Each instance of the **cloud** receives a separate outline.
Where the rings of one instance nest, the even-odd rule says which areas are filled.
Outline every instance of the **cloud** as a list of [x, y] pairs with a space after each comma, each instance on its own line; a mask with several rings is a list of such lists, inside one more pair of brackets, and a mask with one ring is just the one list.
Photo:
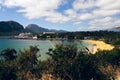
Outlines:
[[64, 13], [64, 14], [68, 15], [68, 17], [72, 19], [77, 17], [77, 12], [72, 9], [67, 9], [69, 10], [65, 10]]
[[74, 22], [74, 25], [77, 25], [83, 23], [81, 21], [78, 21]]
[[73, 7], [75, 10], [86, 9], [96, 6], [93, 4], [95, 4], [95, 0], [75, 0], [73, 4]]
[[0, 12], [2, 9], [2, 4], [1, 6], [2, 2], [1, 0], [0, 3]]
[[45, 19], [45, 20], [53, 22], [60, 22], [58, 21], [63, 22], [70, 20], [63, 15], [61, 14], [63, 13], [58, 13], [57, 10], [59, 7], [60, 5], [61, 7], [62, 3], [64, 3], [65, 0], [33, 0], [35, 1], [31, 0], [4, 0], [3, 5], [9, 8], [19, 7], [18, 8], [17, 12], [19, 12], [23, 14], [23, 15], [29, 19], [35, 19], [44, 17]]
[[4, 0], [0, 0], [0, 5], [3, 4]]
[[78, 19], [83, 20], [89, 19], [93, 18], [93, 14], [87, 13], [83, 13], [79, 15]]
[[5, 10], [0, 4], [0, 12], [4, 12]]
[[117, 1], [111, 0], [97, 0], [96, 6], [97, 4], [97, 6], [102, 8], [103, 9], [111, 10], [112, 9], [120, 9], [120, 4], [119, 6], [120, 0], [115, 0]]
[[110, 9], [108, 10], [113, 9], [120, 9], [120, 4], [119, 6], [120, 0], [115, 0], [117, 1], [111, 0], [75, 0], [73, 4], [73, 9], [77, 10], [88, 9], [93, 8], [106, 9]]
[[[72, 24], [78, 24], [76, 25], [83, 23], [85, 21], [89, 22], [85, 24], [89, 24], [91, 26], [100, 26], [107, 27], [113, 25], [111, 26], [115, 26], [118, 25], [119, 21], [119, 20], [114, 18], [115, 15], [120, 14], [120, 4], [119, 6], [120, 0], [74, 0], [73, 3], [70, 3], [69, 6], [71, 5], [73, 6], [66, 9], [66, 10], [61, 8], [61, 6], [68, 4], [67, 1], [69, 0], [33, 0], [35, 1], [31, 0], [0, 0], [0, 5], [1, 5], [8, 8], [17, 8], [17, 12], [20, 13], [22, 13], [26, 18], [31, 19], [37, 19], [41, 18], [47, 21], [54, 23], [62, 23], [70, 21], [74, 23]], [[109, 22], [114, 22], [114, 25]]]
[[45, 16], [47, 16], [45, 20], [50, 22], [57, 23], [61, 23], [66, 22], [70, 20], [70, 18], [62, 15], [61, 13], [55, 12], [51, 12], [47, 15]]
[[106, 18], [98, 19], [94, 20], [89, 22], [89, 25], [94, 28], [98, 27], [101, 28], [105, 28], [116, 27], [120, 26], [120, 19], [109, 17], [104, 17]]
[[81, 20], [91, 19], [95, 18], [99, 18], [103, 17], [112, 16], [120, 13], [120, 4], [119, 6], [120, 0], [115, 0], [117, 1], [111, 0], [75, 0], [75, 2], [73, 4], [73, 9], [77, 11], [80, 11], [78, 19], [79, 18]]

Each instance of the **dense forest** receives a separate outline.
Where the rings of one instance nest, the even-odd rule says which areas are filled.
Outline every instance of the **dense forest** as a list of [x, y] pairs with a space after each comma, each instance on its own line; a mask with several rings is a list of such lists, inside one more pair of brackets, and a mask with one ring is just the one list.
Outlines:
[[120, 49], [116, 48], [110, 51], [100, 51], [100, 50], [95, 54], [91, 54], [87, 48], [78, 51], [76, 46], [74, 45], [65, 45], [59, 44], [58, 46], [57, 44], [55, 49], [49, 49], [47, 53], [46, 54], [50, 56], [47, 60], [44, 61], [38, 60], [38, 56], [39, 57], [41, 56], [36, 53], [41, 50], [36, 47], [37, 46], [33, 47], [32, 46], [27, 50], [17, 52], [16, 50], [12, 49], [6, 49], [0, 52], [0, 80], [41, 80], [119, 80], [118, 77], [120, 77]]
[[17, 34], [23, 31], [24, 29], [22, 25], [17, 22], [13, 21], [4, 21], [0, 22], [0, 35], [10, 35]]

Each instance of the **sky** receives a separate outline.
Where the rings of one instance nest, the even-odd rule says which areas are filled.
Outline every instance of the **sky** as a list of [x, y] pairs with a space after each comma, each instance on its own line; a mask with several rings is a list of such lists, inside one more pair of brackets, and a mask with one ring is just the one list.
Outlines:
[[0, 21], [6, 21], [13, 20], [18, 22], [24, 26], [25, 27], [29, 24], [36, 24], [40, 26], [45, 28], [52, 29], [72, 31], [87, 31], [100, 30], [112, 28], [120, 26], [120, 0], [0, 0]]

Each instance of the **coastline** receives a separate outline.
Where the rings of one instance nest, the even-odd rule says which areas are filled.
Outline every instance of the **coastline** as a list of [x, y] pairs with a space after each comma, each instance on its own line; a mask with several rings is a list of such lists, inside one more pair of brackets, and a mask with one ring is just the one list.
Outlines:
[[96, 40], [82, 40], [85, 42], [91, 43], [93, 45], [89, 48], [91, 53], [95, 54], [98, 50], [98, 49], [101, 50], [111, 50], [115, 47], [110, 44], [108, 44], [102, 41]]
[[[104, 41], [96, 40], [89, 39], [87, 40], [80, 40], [84, 42], [90, 43], [90, 46], [88, 46], [89, 51], [93, 54], [94, 54], [99, 50], [111, 50], [115, 47], [113, 45], [105, 43]], [[6, 37], [0, 37], [0, 40], [4, 39], [8, 39], [19, 40], [37, 40], [37, 41], [41, 40], [41, 41], [45, 40], [46, 42], [46, 40], [55, 41], [53, 40], [57, 41], [61, 40], [65, 40], [67, 39], [56, 38], [58, 39], [54, 38], [43, 39], [39, 39], [27, 38], [15, 38], [10, 36], [8, 37], [4, 36]], [[78, 39], [78, 41], [79, 41], [79, 40]]]

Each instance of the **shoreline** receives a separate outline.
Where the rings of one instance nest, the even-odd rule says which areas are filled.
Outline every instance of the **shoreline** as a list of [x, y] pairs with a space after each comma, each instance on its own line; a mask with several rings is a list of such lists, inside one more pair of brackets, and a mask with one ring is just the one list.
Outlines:
[[105, 43], [104, 41], [96, 40], [83, 40], [81, 41], [87, 42], [93, 45], [89, 48], [91, 53], [95, 54], [98, 50], [111, 50], [115, 47], [113, 45]]
[[[88, 48], [90, 51], [90, 52], [95, 53], [99, 50], [97, 49], [102, 50], [111, 50], [115, 47], [113, 45], [105, 43], [104, 41], [96, 40], [89, 39], [91, 40], [87, 39], [89, 40], [81, 40], [79, 41], [87, 42], [91, 44]], [[0, 40], [6, 39], [17, 40], [38, 40], [36, 41], [43, 40], [41, 41], [46, 40], [55, 41], [53, 40], [57, 41], [62, 40], [67, 40], [65, 39], [39, 39], [25, 38], [8, 38], [4, 37], [6, 38], [0, 38]], [[80, 40], [76, 40], [74, 41], [78, 41]]]

